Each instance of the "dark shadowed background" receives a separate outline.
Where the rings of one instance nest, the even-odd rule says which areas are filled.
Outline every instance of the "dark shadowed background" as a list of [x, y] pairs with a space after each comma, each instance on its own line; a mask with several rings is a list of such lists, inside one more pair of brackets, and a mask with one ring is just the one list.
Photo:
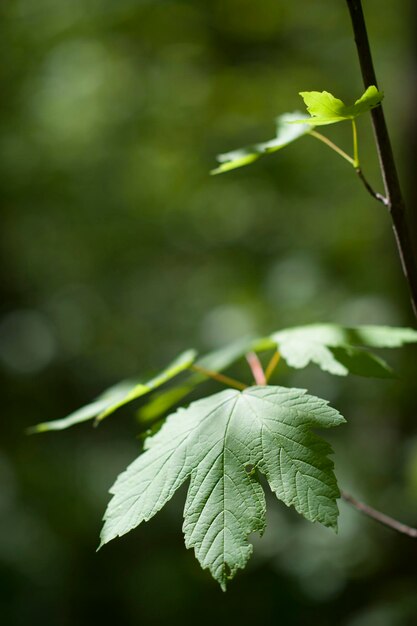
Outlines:
[[[264, 333], [294, 324], [316, 322], [414, 324], [386, 210], [366, 194], [348, 164], [309, 137], [250, 167], [217, 178], [208, 177], [216, 153], [272, 137], [274, 115], [302, 106], [298, 91], [326, 89], [351, 102], [363, 91], [345, 2], [260, 0], [2, 0], [0, 11], [1, 86], [0, 157], [2, 176], [0, 354], [2, 405], [0, 452], [0, 620], [6, 626], [88, 626], [92, 624], [134, 626], [162, 623], [400, 626], [417, 624], [417, 543], [377, 526], [342, 503], [339, 535], [307, 522], [270, 497], [267, 531], [263, 539], [254, 538], [255, 552], [246, 571], [238, 575], [225, 595], [184, 547], [181, 530], [184, 490], [150, 522], [95, 554], [108, 487], [138, 452], [135, 420], [129, 409], [116, 414], [96, 430], [87, 423], [66, 432], [27, 437], [24, 428], [40, 421], [62, 417], [120, 379], [157, 370], [186, 347], [210, 350], [248, 333]], [[387, 354], [401, 377], [391, 382], [327, 376], [312, 367], [296, 373], [283, 369], [274, 381], [303, 387], [330, 400], [348, 418], [348, 424], [331, 435], [340, 483], [359, 497], [411, 524], [417, 524], [416, 347]], [[412, 0], [365, 0], [365, 7], [386, 111], [405, 189], [415, 210], [416, 116], [416, 12]], [[368, 116], [359, 122], [364, 170], [376, 187], [381, 187]], [[350, 128], [342, 125], [324, 131], [350, 151]], [[250, 375], [243, 364], [234, 370], [242, 378]]]

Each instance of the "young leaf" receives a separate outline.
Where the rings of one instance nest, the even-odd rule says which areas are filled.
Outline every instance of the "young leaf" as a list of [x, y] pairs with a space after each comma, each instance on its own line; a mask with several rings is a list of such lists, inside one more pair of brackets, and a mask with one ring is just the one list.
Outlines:
[[223, 589], [239, 568], [244, 567], [252, 551], [247, 537], [254, 531], [262, 533], [265, 526], [265, 498], [254, 468], [264, 474], [276, 496], [288, 506], [292, 506], [307, 519], [336, 529], [338, 513], [336, 500], [339, 494], [332, 462], [328, 456], [332, 451], [330, 445], [311, 430], [317, 428], [329, 428], [344, 423], [344, 418], [324, 400], [306, 394], [304, 390], [270, 386], [251, 387], [244, 391], [227, 390], [193, 403], [187, 409], [180, 409], [169, 417], [157, 434], [146, 441], [145, 452], [120, 475], [111, 490], [113, 497], [108, 506], [101, 536], [101, 545], [128, 532], [157, 513], [186, 480], [190, 480], [184, 515], [184, 530], [186, 546], [194, 549], [201, 566], [208, 569]]
[[194, 378], [190, 378], [188, 383], [178, 386], [173, 386], [173, 387], [155, 394], [148, 402], [139, 408], [137, 414], [139, 422], [144, 423], [155, 420], [161, 416], [174, 406], [178, 404], [188, 395], [193, 391], [197, 383], [195, 382]]
[[370, 86], [358, 100], [352, 106], [346, 106], [343, 101], [335, 97], [330, 93], [326, 91], [320, 92], [315, 91], [309, 92], [299, 92], [304, 101], [311, 116], [308, 120], [305, 119], [293, 120], [292, 123], [308, 124], [315, 126], [326, 125], [353, 119], [360, 115], [369, 111], [377, 106], [382, 102], [383, 94], [374, 86]]
[[155, 377], [148, 381], [143, 383], [128, 381], [124, 381], [108, 389], [103, 393], [93, 402], [72, 413], [66, 417], [61, 419], [41, 423], [28, 429], [28, 432], [32, 434], [56, 430], [62, 430], [83, 422], [94, 419], [100, 421], [105, 417], [123, 405], [140, 397], [156, 389], [173, 378], [186, 369], [188, 369], [195, 359], [197, 353], [193, 350], [188, 350], [177, 357], [171, 364]]
[[355, 117], [367, 112], [380, 105], [384, 97], [384, 94], [378, 90], [376, 86], [369, 86], [366, 90], [362, 96], [356, 101], [352, 107], [348, 107], [348, 109], [351, 109], [350, 114]]
[[[275, 138], [266, 142], [256, 144], [230, 152], [218, 155], [217, 160], [222, 164], [215, 169], [211, 171], [211, 174], [217, 174], [226, 172], [249, 164], [266, 154], [270, 154], [279, 150], [311, 131], [311, 126], [300, 124], [296, 126], [290, 123], [295, 120], [302, 122], [304, 114], [297, 112], [286, 113], [276, 118], [277, 129]], [[310, 124], [308, 116], [305, 116], [306, 119]]]
[[336, 375], [346, 375], [350, 373], [363, 376], [372, 376], [385, 378], [393, 376], [392, 370], [382, 359], [363, 349], [363, 347], [396, 347], [406, 343], [417, 342], [417, 331], [406, 328], [393, 328], [381, 326], [366, 326], [354, 328], [344, 327], [332, 324], [316, 324], [307, 326], [287, 329], [274, 333], [271, 337], [276, 343], [281, 355], [292, 368], [303, 368], [311, 362], [316, 363], [323, 370]]
[[197, 354], [195, 350], [189, 350], [180, 354], [171, 364], [155, 377], [145, 383], [140, 383], [136, 385], [122, 398], [108, 407], [97, 416], [97, 421], [100, 421], [124, 405], [158, 388], [191, 366], [195, 359]]
[[99, 414], [107, 408], [117, 402], [124, 397], [136, 386], [136, 383], [129, 381], [123, 381], [109, 388], [105, 391], [92, 402], [63, 418], [38, 424], [27, 429], [28, 434], [33, 434], [51, 431], [56, 431], [63, 430], [77, 424], [93, 419]]

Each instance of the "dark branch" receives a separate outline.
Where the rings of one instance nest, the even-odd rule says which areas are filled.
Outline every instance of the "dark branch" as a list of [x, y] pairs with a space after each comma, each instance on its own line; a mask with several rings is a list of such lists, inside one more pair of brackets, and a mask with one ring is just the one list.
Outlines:
[[341, 498], [362, 513], [383, 525], [395, 531], [413, 538], [417, 538], [417, 529], [404, 524], [391, 517], [386, 515], [364, 503], [357, 500], [352, 496], [341, 490]]
[[[417, 318], [417, 272], [416, 257], [410, 232], [406, 219], [405, 206], [401, 191], [397, 172], [383, 109], [379, 106], [372, 110], [372, 119], [381, 172], [384, 183], [387, 206], [391, 215], [393, 228], [404, 273], [408, 282], [414, 314]], [[350, 13], [363, 79], [366, 87], [373, 85], [377, 86], [377, 81], [373, 63], [365, 21], [363, 13], [361, 0], [346, 0]]]

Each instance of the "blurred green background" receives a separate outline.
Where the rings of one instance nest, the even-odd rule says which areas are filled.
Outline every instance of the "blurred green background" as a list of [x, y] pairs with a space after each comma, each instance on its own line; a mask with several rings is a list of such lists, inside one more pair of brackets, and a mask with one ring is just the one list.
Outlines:
[[[37, 422], [66, 415], [120, 379], [157, 370], [186, 347], [210, 350], [248, 333], [264, 333], [294, 324], [316, 322], [414, 324], [386, 210], [367, 195], [346, 163], [309, 137], [246, 169], [210, 178], [215, 154], [272, 136], [274, 115], [300, 107], [299, 90], [327, 89], [352, 102], [363, 90], [345, 2], [260, 0], [2, 0], [0, 11], [1, 86], [0, 159], [2, 171], [0, 369], [3, 390], [0, 450], [0, 620], [6, 626], [146, 625], [163, 623], [397, 626], [417, 624], [417, 543], [376, 525], [341, 503], [340, 534], [310, 524], [270, 497], [266, 536], [256, 539], [252, 561], [223, 594], [184, 546], [181, 531], [184, 490], [152, 521], [95, 554], [108, 487], [138, 452], [135, 421], [128, 409], [110, 418], [96, 431], [88, 424], [60, 433], [27, 438], [23, 429]], [[387, 355], [401, 377], [393, 382], [327, 376], [312, 367], [297, 373], [279, 369], [274, 382], [303, 387], [330, 400], [348, 419], [348, 424], [331, 435], [340, 483], [355, 495], [411, 524], [417, 523], [416, 349], [412, 347]], [[417, 126], [415, 122], [416, 11], [412, 0], [365, 0], [376, 63], [404, 186], [413, 206]], [[381, 187], [368, 117], [360, 120], [361, 153], [366, 173], [376, 187]], [[340, 125], [324, 131], [350, 151], [350, 128]], [[250, 379], [244, 364], [233, 373]], [[207, 384], [204, 391], [219, 390], [215, 384]]]

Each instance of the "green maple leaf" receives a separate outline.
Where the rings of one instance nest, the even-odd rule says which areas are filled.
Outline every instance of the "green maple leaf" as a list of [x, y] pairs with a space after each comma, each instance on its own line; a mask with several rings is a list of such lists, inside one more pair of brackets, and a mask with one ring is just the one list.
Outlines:
[[335, 97], [330, 93], [326, 91], [320, 92], [315, 91], [307, 92], [299, 92], [304, 101], [311, 116], [306, 120], [302, 118], [298, 120], [292, 120], [292, 123], [303, 124], [301, 125], [309, 124], [313, 126], [326, 125], [348, 120], [352, 120], [362, 114], [367, 112], [381, 104], [383, 97], [383, 93], [378, 90], [375, 86], [370, 86], [358, 100], [352, 106], [346, 106], [343, 101]]
[[383, 326], [366, 326], [354, 328], [344, 327], [333, 324], [315, 324], [306, 326], [287, 329], [275, 333], [270, 337], [275, 342], [280, 353], [289, 366], [296, 368], [304, 368], [310, 363], [315, 363], [323, 370], [335, 375], [346, 375], [350, 373], [362, 376], [370, 376], [384, 378], [394, 377], [392, 370], [383, 359], [364, 349], [364, 346], [380, 348], [389, 347], [398, 347], [407, 343], [417, 342], [417, 331], [407, 328], [394, 328]]
[[249, 388], [244, 391], [227, 390], [193, 403], [187, 409], [180, 409], [169, 417], [157, 434], [146, 441], [145, 450], [118, 478], [111, 490], [113, 497], [108, 506], [101, 536], [101, 545], [128, 532], [156, 514], [186, 480], [190, 480], [184, 515], [184, 530], [186, 546], [194, 549], [201, 566], [208, 569], [223, 589], [239, 568], [245, 567], [253, 549], [247, 537], [253, 532], [263, 532], [265, 525], [265, 499], [255, 468], [265, 476], [272, 490], [281, 501], [294, 508], [309, 520], [336, 529], [338, 514], [337, 500], [339, 493], [330, 457], [331, 446], [311, 430], [317, 428], [329, 428], [344, 423], [344, 418], [324, 400], [306, 394], [304, 390], [267, 386]]
[[[311, 126], [307, 125], [303, 126], [302, 123], [303, 114], [298, 112], [286, 113], [276, 118], [277, 129], [275, 138], [266, 142], [256, 144], [226, 153], [218, 155], [217, 159], [221, 164], [215, 169], [211, 171], [211, 174], [217, 174], [226, 172], [249, 164], [267, 154], [271, 154], [281, 149], [311, 131]], [[301, 123], [297, 125], [291, 124], [296, 120]], [[309, 122], [308, 115], [305, 120]]]

